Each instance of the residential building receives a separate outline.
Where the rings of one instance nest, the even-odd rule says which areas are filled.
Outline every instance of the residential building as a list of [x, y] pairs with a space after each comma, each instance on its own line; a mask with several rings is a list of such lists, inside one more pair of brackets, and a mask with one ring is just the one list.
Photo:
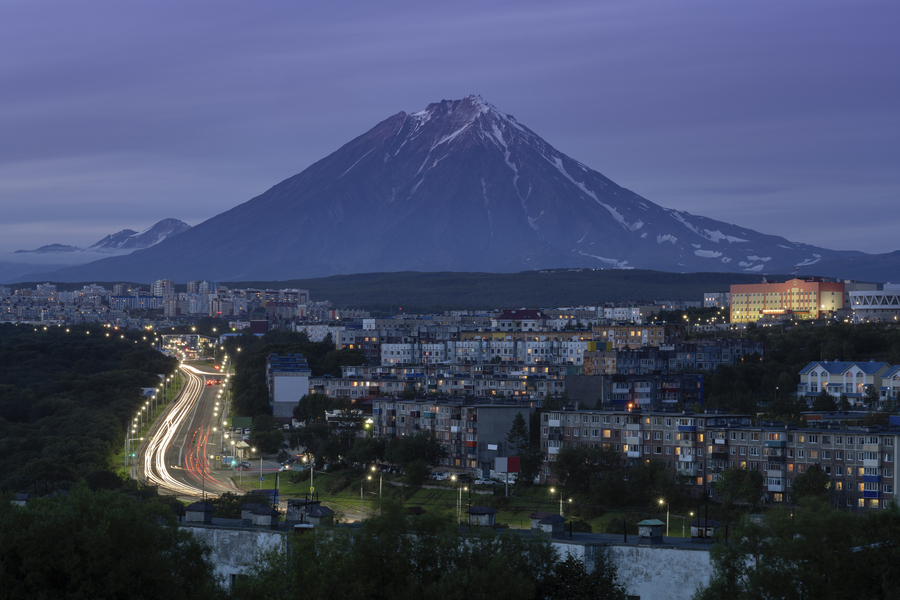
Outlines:
[[541, 414], [541, 443], [545, 460], [541, 477], [543, 483], [557, 483], [552, 463], [562, 447], [573, 444], [610, 447], [619, 454], [626, 469], [642, 461], [659, 460], [670, 469], [685, 493], [695, 497], [718, 497], [713, 485], [724, 469], [731, 467], [759, 471], [764, 477], [763, 503], [773, 505], [790, 503], [792, 482], [814, 464], [819, 466], [829, 480], [828, 499], [835, 506], [857, 510], [885, 508], [898, 499], [893, 482], [900, 476], [894, 451], [900, 441], [900, 427], [857, 427], [837, 422], [811, 422], [811, 426], [803, 428], [771, 422], [754, 423], [749, 415], [729, 415], [713, 413], [572, 410]]
[[895, 370], [889, 363], [870, 361], [851, 362], [843, 361], [815, 361], [810, 363], [800, 371], [800, 382], [796, 393], [805, 398], [810, 405], [821, 392], [825, 391], [836, 400], [845, 395], [851, 406], [860, 405], [865, 397], [867, 387], [877, 392], [883, 397], [884, 384], [882, 378], [888, 375], [890, 388], [893, 392], [893, 374]]
[[309, 393], [310, 386], [309, 381], [311, 373], [306, 360], [302, 354], [269, 354], [266, 363], [266, 373], [270, 404], [275, 418], [292, 418], [294, 408], [302, 397]]
[[522, 413], [526, 420], [535, 407], [533, 402], [520, 403], [512, 400], [501, 403], [492, 399], [430, 398], [411, 400], [376, 398], [373, 402], [373, 421], [376, 434], [385, 437], [394, 437], [426, 432], [432, 434], [447, 451], [447, 457], [441, 466], [460, 472], [468, 472], [482, 476], [489, 473], [493, 467], [495, 458], [510, 456], [506, 437], [517, 414]]

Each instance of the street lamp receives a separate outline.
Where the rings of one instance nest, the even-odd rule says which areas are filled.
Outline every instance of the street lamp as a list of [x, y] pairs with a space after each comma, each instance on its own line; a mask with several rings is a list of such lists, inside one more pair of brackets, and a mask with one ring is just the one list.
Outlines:
[[[262, 490], [263, 484], [262, 463], [263, 459], [261, 451], [259, 455], [260, 463], [260, 490]], [[251, 452], [256, 452], [256, 448], [254, 447], [255, 448], [251, 448]]]
[[[682, 515], [682, 526], [683, 524], [682, 531], [682, 538], [685, 537], [685, 517], [686, 516]], [[692, 518], [694, 514], [692, 510], [690, 513], [689, 511], [689, 516]]]
[[666, 537], [669, 537], [669, 505], [665, 500], [661, 498], [658, 502], [661, 508], [664, 504], [666, 507]]
[[361, 478], [360, 489], [360, 524], [363, 520], [363, 485], [366, 480], [371, 480], [372, 476], [368, 474], [365, 478]]
[[[383, 472], [379, 470], [379, 514], [381, 511], [382, 485], [383, 481]], [[371, 465], [371, 471], [374, 472], [377, 470], [375, 465]]]
[[[558, 490], [559, 494], [560, 509], [560, 513], [559, 513], [561, 517], [564, 516], [563, 511], [563, 498], [562, 489]], [[551, 495], [557, 492], [556, 488], [551, 487], [550, 490]], [[571, 499], [567, 500], [571, 503]]]

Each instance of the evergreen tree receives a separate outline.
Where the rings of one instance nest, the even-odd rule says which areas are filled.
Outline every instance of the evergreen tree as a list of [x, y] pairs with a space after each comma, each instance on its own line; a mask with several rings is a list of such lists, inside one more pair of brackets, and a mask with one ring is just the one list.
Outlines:
[[528, 427], [523, 415], [520, 411], [516, 414], [511, 427], [506, 437], [510, 455], [515, 456], [520, 456], [526, 452], [530, 445], [530, 439]]

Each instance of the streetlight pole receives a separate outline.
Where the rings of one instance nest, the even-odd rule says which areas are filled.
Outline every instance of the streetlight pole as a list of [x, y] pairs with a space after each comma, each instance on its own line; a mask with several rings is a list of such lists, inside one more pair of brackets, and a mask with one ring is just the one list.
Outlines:
[[[563, 496], [562, 491], [561, 489], [557, 491], [559, 492], [560, 514], [561, 518], [563, 515]], [[551, 487], [550, 489], [551, 495], [557, 492], [556, 488]]]
[[[263, 457], [262, 459], [262, 454], [261, 451], [259, 455], [260, 463], [260, 490], [262, 490], [263, 481], [262, 470], [262, 465]], [[250, 449], [252, 453], [253, 452], [257, 452], [255, 447]]]
[[[383, 479], [383, 472], [379, 471], [379, 514], [381, 511], [382, 487]], [[374, 472], [377, 470], [375, 465], [371, 465], [371, 471]]]
[[659, 499], [658, 501], [660, 506], [666, 505], [666, 537], [669, 537], [669, 504], [663, 499]]
[[371, 475], [367, 475], [365, 478], [361, 478], [360, 489], [360, 524], [363, 520], [363, 485], [366, 479], [371, 480]]
[[[682, 531], [682, 538], [686, 537], [685, 536], [685, 517], [686, 516], [682, 515], [682, 526], [683, 524]], [[692, 510], [689, 514], [690, 517], [693, 517], [693, 513]]]

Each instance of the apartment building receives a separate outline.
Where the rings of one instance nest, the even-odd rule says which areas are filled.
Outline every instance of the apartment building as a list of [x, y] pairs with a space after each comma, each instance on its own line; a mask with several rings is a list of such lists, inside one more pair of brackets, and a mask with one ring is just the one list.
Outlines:
[[308, 394], [310, 388], [309, 381], [311, 372], [302, 354], [269, 354], [266, 363], [266, 375], [270, 404], [275, 418], [288, 418], [293, 416], [293, 409], [304, 395]]
[[617, 325], [595, 326], [593, 330], [593, 341], [610, 343], [612, 349], [619, 350], [638, 347], [672, 345], [684, 340], [684, 328], [678, 325], [664, 324], [657, 325]]
[[494, 458], [509, 456], [506, 437], [517, 414], [522, 413], [526, 420], [534, 409], [534, 403], [510, 401], [502, 402], [486, 399], [439, 398], [407, 400], [376, 398], [373, 402], [373, 424], [376, 435], [388, 438], [425, 432], [432, 434], [447, 451], [448, 455], [442, 466], [458, 472], [468, 472], [482, 476], [494, 468]]
[[541, 477], [543, 483], [557, 483], [553, 468], [555, 457], [563, 446], [577, 444], [611, 447], [619, 453], [626, 468], [641, 461], [660, 460], [669, 468], [688, 496], [716, 498], [714, 484], [724, 469], [731, 467], [761, 471], [765, 481], [762, 501], [769, 504], [789, 503], [792, 481], [814, 464], [820, 466], [830, 481], [829, 500], [837, 506], [864, 509], [884, 508], [897, 498], [893, 484], [898, 476], [894, 450], [900, 439], [900, 427], [849, 427], [844, 423], [822, 423], [817, 427], [802, 428], [770, 422], [753, 423], [750, 416], [698, 413], [574, 410], [544, 413], [541, 422], [541, 444], [545, 460]]

